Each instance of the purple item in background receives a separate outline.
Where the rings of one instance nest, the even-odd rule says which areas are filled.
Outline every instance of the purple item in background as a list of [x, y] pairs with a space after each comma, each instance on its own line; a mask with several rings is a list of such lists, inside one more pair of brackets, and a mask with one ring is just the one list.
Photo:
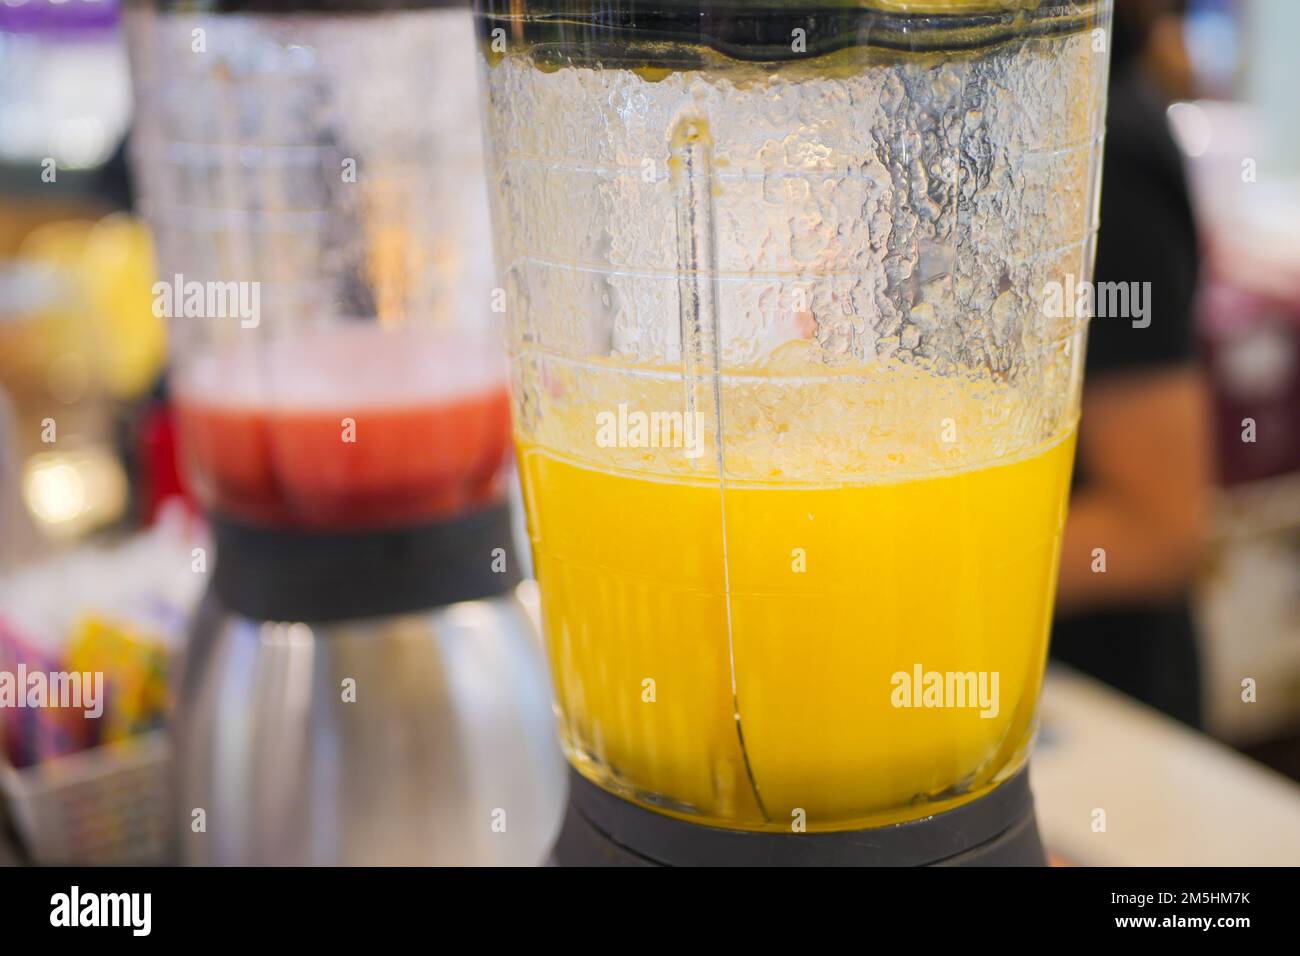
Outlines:
[[24, 34], [40, 34], [53, 39], [59, 34], [70, 35], [115, 29], [120, 19], [120, 0], [66, 0], [58, 4], [45, 0], [0, 0], [0, 32]]
[[[1202, 339], [1211, 382], [1219, 457], [1219, 474], [1222, 484], [1230, 486], [1300, 473], [1300, 299], [1289, 302], [1253, 292], [1220, 275], [1209, 282], [1202, 296]], [[1256, 441], [1243, 441], [1243, 429], [1248, 419], [1255, 423]]]
[[[34, 708], [26, 707], [0, 708], [0, 758], [19, 769], [56, 757], [79, 751], [93, 744], [94, 722], [83, 718], [80, 711], [54, 707]], [[62, 669], [63, 664], [39, 650], [0, 617], [0, 670], [16, 676], [21, 662], [29, 673], [41, 672], [48, 674]], [[20, 687], [17, 692], [25, 694], [27, 689]]]

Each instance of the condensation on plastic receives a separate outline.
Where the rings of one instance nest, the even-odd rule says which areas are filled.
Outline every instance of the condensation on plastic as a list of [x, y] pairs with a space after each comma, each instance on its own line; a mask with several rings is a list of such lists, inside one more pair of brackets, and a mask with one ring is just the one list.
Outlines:
[[[584, 65], [538, 69], [539, 49], [513, 48], [484, 70], [497, 245], [511, 310], [516, 417], [528, 438], [596, 464], [616, 464], [619, 456], [574, 440], [546, 410], [565, 383], [563, 404], [606, 393], [629, 368], [677, 375], [683, 363], [681, 263], [672, 135], [683, 120], [698, 119], [709, 131], [715, 261], [700, 267], [714, 280], [719, 358], [727, 395], [754, 397], [738, 374], [763, 369], [770, 396], [749, 401], [831, 443], [839, 425], [814, 406], [792, 410], [811, 390], [775, 384], [795, 342], [800, 375], [906, 367], [990, 384], [967, 460], [932, 448], [935, 467], [974, 466], [1038, 447], [1077, 417], [1086, 319], [1072, 314], [1051, 318], [1042, 307], [1047, 283], [1091, 277], [1108, 56], [1091, 30], [1067, 35], [1028, 37], [954, 56], [852, 50], [771, 70], [737, 62], [647, 78], [647, 71]], [[742, 434], [725, 435], [728, 476], [760, 478], [772, 465], [770, 449], [747, 449]], [[871, 465], [853, 448], [820, 458], [808, 477], [858, 476]], [[916, 420], [917, 409], [879, 409], [874, 423], [881, 431]], [[1092, 12], [1098, 30], [1108, 24], [1104, 7]], [[712, 422], [705, 421], [709, 449], [717, 443]]]

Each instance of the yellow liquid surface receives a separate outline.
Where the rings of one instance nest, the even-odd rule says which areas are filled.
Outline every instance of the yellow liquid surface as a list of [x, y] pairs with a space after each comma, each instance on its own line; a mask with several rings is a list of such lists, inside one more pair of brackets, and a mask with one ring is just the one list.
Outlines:
[[[1074, 442], [1071, 428], [1052, 441], [995, 465], [883, 483], [725, 482], [592, 466], [520, 438], [519, 451], [562, 736], [571, 763], [595, 782], [665, 812], [721, 826], [788, 831], [801, 818], [810, 831], [877, 825], [923, 816], [975, 798], [1020, 766], [1029, 743], [1044, 663]], [[971, 672], [998, 675], [993, 706], [918, 706], [899, 705], [899, 673], [914, 678], [920, 672]]]

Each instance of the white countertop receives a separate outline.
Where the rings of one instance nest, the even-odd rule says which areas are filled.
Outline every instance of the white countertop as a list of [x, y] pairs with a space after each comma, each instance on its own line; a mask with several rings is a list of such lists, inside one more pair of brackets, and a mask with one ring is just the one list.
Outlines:
[[[1031, 760], [1031, 776], [1041, 833], [1051, 853], [1066, 862], [1083, 865], [1223, 866], [1300, 865], [1300, 785], [1076, 672], [1053, 666], [1048, 676], [1040, 712], [1040, 735]], [[1093, 832], [1097, 808], [1105, 812], [1105, 832]]]

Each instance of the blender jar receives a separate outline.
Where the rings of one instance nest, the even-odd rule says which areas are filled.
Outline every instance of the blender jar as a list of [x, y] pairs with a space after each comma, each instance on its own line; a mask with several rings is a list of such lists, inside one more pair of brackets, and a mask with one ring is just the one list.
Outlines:
[[456, 4], [384, 0], [218, 2], [196, 5], [136, 2], [126, 11], [137, 97], [136, 161], [144, 208], [156, 233], [161, 280], [155, 288], [156, 309], [171, 318], [173, 392], [188, 477], [204, 506], [227, 520], [286, 529], [375, 529], [438, 520], [503, 499], [502, 466], [509, 453], [508, 371], [491, 320], [491, 251], [478, 110], [473, 96], [459, 95], [473, 69], [471, 17]]
[[1022, 768], [1031, 742], [1047, 644], [1079, 406], [1087, 313], [1053, 306], [1050, 293], [1091, 277], [1111, 13], [1108, 0], [865, 0], [852, 3], [603, 3], [479, 0], [476, 9], [495, 241], [510, 330], [514, 426], [563, 744], [572, 766], [604, 789], [679, 818], [735, 829], [832, 831], [889, 824], [930, 815], [983, 795]]
[[[188, 863], [251, 865], [536, 864], [549, 851], [562, 809], [563, 779], [533, 624], [519, 598], [502, 468], [510, 452], [508, 365], [493, 318], [493, 269], [471, 13], [467, 6], [412, 0], [163, 0], [129, 5], [127, 23], [137, 97], [136, 162], [141, 198], [158, 238], [158, 310], [171, 316], [171, 387], [188, 474], [209, 514], [216, 554], [176, 679], [175, 751], [180, 852]], [[207, 830], [193, 831], [190, 812], [205, 809]], [[509, 833], [489, 824], [509, 812]]]

